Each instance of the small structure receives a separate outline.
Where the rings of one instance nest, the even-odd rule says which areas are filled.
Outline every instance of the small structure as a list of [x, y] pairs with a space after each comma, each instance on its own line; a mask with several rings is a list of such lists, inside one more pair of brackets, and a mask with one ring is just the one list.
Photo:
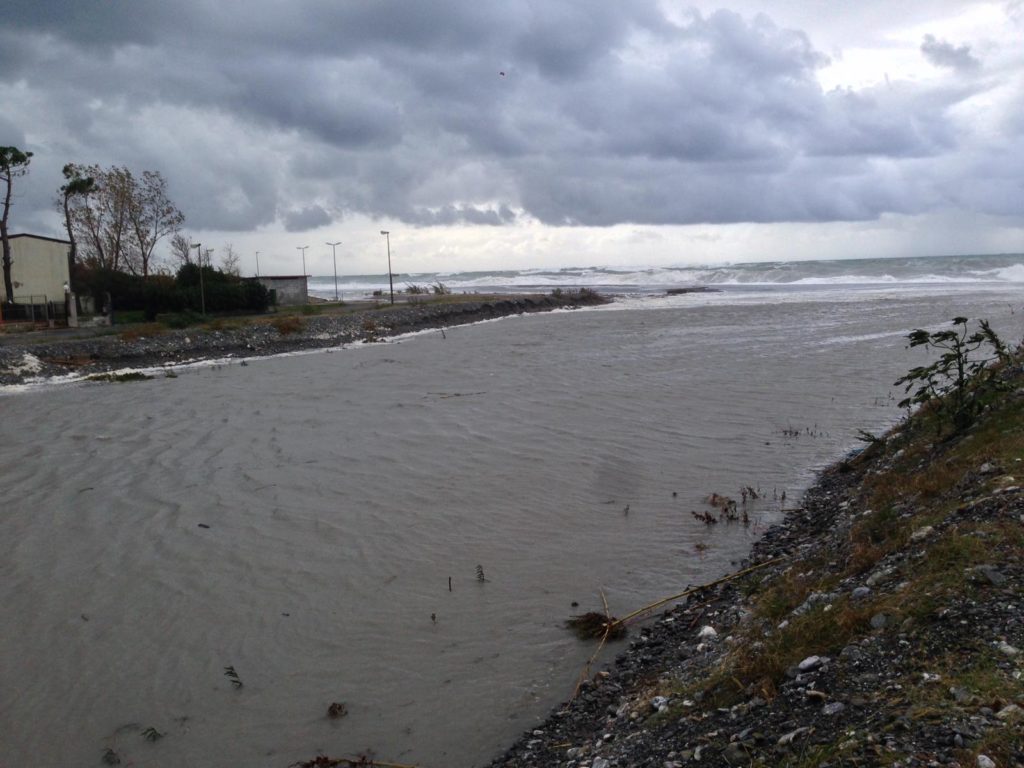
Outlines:
[[294, 276], [268, 276], [262, 275], [257, 277], [243, 278], [249, 280], [254, 280], [262, 285], [276, 297], [275, 304], [280, 305], [300, 305], [308, 303], [308, 276], [304, 275]]
[[7, 297], [4, 284], [0, 279], [0, 301], [6, 302], [12, 300], [17, 303], [34, 304], [53, 302], [63, 305], [66, 287], [69, 282], [69, 254], [70, 242], [66, 240], [29, 234], [14, 234], [9, 236], [11, 252], [11, 275], [14, 291], [14, 297]]

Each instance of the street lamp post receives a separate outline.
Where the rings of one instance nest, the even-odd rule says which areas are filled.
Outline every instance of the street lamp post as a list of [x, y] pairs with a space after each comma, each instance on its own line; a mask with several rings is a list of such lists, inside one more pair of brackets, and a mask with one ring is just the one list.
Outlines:
[[332, 247], [332, 255], [334, 266], [335, 299], [337, 303], [339, 300], [336, 256], [336, 246], [341, 244], [341, 240], [337, 242], [328, 242], [326, 244]]
[[308, 249], [308, 246], [303, 246], [301, 247], [297, 247], [297, 250], [300, 250], [302, 254], [303, 274], [305, 278], [306, 274], [305, 250]]
[[259, 277], [259, 261], [258, 259], [259, 255], [259, 251], [255, 251], [256, 263], [256, 277]]
[[387, 244], [388, 266], [388, 273], [390, 289], [390, 303], [394, 305], [394, 299], [393, 278], [391, 264], [389, 231], [385, 231], [381, 230], [380, 234], [386, 237]]
[[189, 247], [197, 249], [197, 255], [199, 270], [201, 301], [201, 312], [204, 317], [206, 315], [205, 306], [205, 295], [203, 273], [203, 263], [201, 242], [192, 245]]

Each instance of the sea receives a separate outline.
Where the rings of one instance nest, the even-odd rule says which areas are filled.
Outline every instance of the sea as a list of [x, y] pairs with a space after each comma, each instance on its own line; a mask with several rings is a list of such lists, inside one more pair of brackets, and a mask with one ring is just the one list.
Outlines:
[[[126, 384], [83, 382], [7, 390], [0, 395], [0, 626], [0, 764], [177, 766], [282, 768], [320, 755], [449, 768], [483, 766], [571, 694], [594, 648], [565, 629], [568, 617], [605, 606], [618, 616], [736, 569], [753, 542], [799, 500], [818, 472], [904, 418], [898, 376], [931, 358], [906, 342], [912, 330], [948, 328], [953, 317], [986, 318], [1011, 345], [1024, 338], [1024, 255], [633, 269], [600, 268], [400, 276], [461, 291], [545, 291], [587, 286], [613, 297], [606, 306], [518, 316], [312, 352], [183, 366], [172, 375]], [[702, 522], [712, 492], [743, 500], [749, 522]], [[345, 278], [346, 296], [382, 290], [379, 277]], [[610, 645], [596, 664], [610, 663], [628, 640]], [[668, 295], [673, 287], [721, 289]], [[336, 702], [347, 715], [327, 717]]]
[[410, 286], [430, 293], [439, 285], [453, 292], [472, 292], [530, 293], [586, 287], [603, 293], [629, 295], [652, 295], [669, 289], [705, 286], [728, 292], [770, 290], [815, 290], [831, 287], [871, 287], [876, 289], [926, 285], [993, 285], [1024, 284], [1024, 254], [1001, 254], [996, 255], [937, 256], [927, 257], [753, 262], [740, 264], [643, 267], [571, 267], [556, 269], [415, 273], [395, 274], [391, 285], [387, 275], [339, 275], [336, 283], [333, 275], [310, 277], [309, 290], [312, 295], [326, 299], [338, 298], [366, 298], [375, 292], [407, 291]]

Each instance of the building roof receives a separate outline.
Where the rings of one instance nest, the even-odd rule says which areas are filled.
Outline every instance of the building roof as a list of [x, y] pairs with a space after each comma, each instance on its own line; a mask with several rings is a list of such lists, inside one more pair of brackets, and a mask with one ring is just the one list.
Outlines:
[[62, 239], [26, 233], [10, 234], [8, 239], [25, 238], [30, 238], [69, 245], [71, 244], [69, 240]]
[[259, 280], [263, 279], [274, 280], [292, 280], [307, 279], [308, 275], [260, 275], [256, 276], [243, 278], [249, 280]]

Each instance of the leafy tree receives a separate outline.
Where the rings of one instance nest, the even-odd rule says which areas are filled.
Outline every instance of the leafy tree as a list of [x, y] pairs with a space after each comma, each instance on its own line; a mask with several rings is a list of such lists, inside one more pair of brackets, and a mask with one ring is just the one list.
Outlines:
[[905, 393], [913, 393], [899, 403], [900, 407], [936, 405], [939, 430], [947, 419], [957, 433], [970, 426], [995, 393], [1003, 388], [996, 363], [1007, 363], [1011, 357], [1009, 350], [986, 320], [979, 320], [979, 329], [972, 333], [968, 330], [968, 318], [958, 316], [952, 320], [954, 328], [933, 332], [918, 328], [908, 335], [909, 347], [923, 346], [941, 351], [940, 357], [930, 365], [914, 367], [894, 383], [905, 386]]
[[70, 165], [68, 171], [81, 177], [92, 177], [95, 181], [94, 194], [73, 200], [69, 208], [71, 221], [86, 262], [93, 268], [128, 272], [147, 278], [151, 272], [156, 244], [166, 236], [177, 232], [185, 219], [166, 194], [166, 182], [158, 172], [145, 171], [137, 178], [128, 168], [115, 166], [105, 170], [96, 165], [88, 166]]
[[132, 234], [129, 264], [132, 271], [141, 274], [144, 278], [148, 277], [155, 247], [162, 238], [178, 231], [184, 220], [184, 216], [173, 204], [167, 195], [166, 182], [159, 172], [151, 171], [144, 171], [140, 181], [133, 183], [129, 200], [129, 218]]
[[0, 179], [5, 185], [2, 216], [0, 220], [0, 241], [2, 241], [2, 266], [4, 285], [8, 302], [13, 300], [13, 283], [11, 275], [12, 263], [8, 229], [9, 214], [12, 200], [13, 180], [27, 173], [33, 153], [20, 150], [13, 146], [2, 146], [0, 150]]
[[71, 201], [78, 197], [85, 198], [97, 190], [95, 180], [92, 176], [82, 176], [79, 168], [72, 164], [68, 164], [61, 170], [67, 182], [60, 187], [60, 193], [59, 201], [62, 207], [65, 219], [65, 225], [71, 246], [69, 252], [69, 274], [74, 275], [77, 264], [77, 249], [75, 235], [75, 229], [72, 225], [71, 208]]

